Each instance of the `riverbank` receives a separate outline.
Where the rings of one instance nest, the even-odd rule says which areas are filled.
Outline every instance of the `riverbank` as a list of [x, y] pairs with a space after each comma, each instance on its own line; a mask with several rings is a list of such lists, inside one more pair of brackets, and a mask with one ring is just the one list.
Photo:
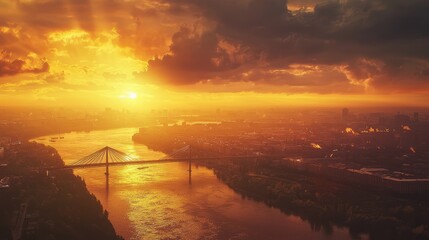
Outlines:
[[[361, 188], [331, 181], [320, 177], [305, 174], [276, 165], [269, 159], [259, 159], [254, 161], [242, 160], [209, 160], [198, 163], [214, 170], [216, 176], [241, 195], [280, 209], [287, 214], [293, 214], [308, 222], [314, 230], [322, 230], [329, 234], [334, 226], [347, 227], [352, 237], [357, 238], [363, 234], [368, 234], [371, 239], [429, 239], [429, 233], [429, 207], [426, 196], [411, 196], [407, 197], [386, 193], [371, 192]], [[182, 142], [178, 136], [164, 136], [166, 133], [159, 133], [155, 136], [148, 134], [144, 136], [136, 134], [133, 138], [134, 141], [145, 145], [157, 151], [168, 153], [181, 146], [176, 146], [176, 142]], [[203, 155], [211, 151], [197, 143], [193, 143], [194, 155]]]
[[9, 138], [12, 140], [25, 141], [42, 136], [56, 134], [61, 135], [66, 133], [75, 132], [87, 132], [120, 128], [129, 127], [136, 127], [140, 125], [136, 123], [123, 124], [114, 122], [115, 123], [107, 123], [95, 125], [86, 121], [78, 120], [73, 121], [61, 122], [48, 122], [42, 125], [34, 126], [8, 125], [0, 125], [0, 129], [1, 137]]
[[0, 191], [0, 239], [10, 239], [17, 236], [21, 236], [25, 239], [122, 239], [116, 232], [108, 218], [108, 214], [94, 195], [87, 190], [85, 183], [81, 178], [74, 175], [72, 171], [63, 171], [53, 172], [48, 176], [43, 172], [37, 170], [43, 167], [57, 167], [65, 164], [55, 149], [41, 144], [31, 143], [25, 141], [20, 144], [12, 145], [6, 149], [0, 172], [0, 178], [7, 183]]

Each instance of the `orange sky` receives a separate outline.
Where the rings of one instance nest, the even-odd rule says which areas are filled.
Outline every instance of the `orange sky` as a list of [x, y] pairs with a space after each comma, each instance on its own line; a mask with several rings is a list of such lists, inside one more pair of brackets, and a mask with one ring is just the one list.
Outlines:
[[142, 108], [194, 107], [311, 106], [355, 106], [359, 105], [396, 106], [429, 106], [429, 32], [427, 28], [429, 3], [423, 0], [402, 1], [396, 0], [346, 0], [338, 1], [296, 0], [287, 2], [283, 0], [203, 0], [129, 0], [18, 0], [0, 2], [0, 106], [50, 106]]

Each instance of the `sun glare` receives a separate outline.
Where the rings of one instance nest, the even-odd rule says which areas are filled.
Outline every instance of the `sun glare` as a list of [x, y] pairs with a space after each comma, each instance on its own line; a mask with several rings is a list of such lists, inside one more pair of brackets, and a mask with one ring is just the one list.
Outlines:
[[137, 93], [133, 92], [127, 92], [121, 95], [119, 95], [119, 98], [122, 99], [130, 99], [132, 100], [137, 99], [138, 96]]
[[128, 98], [132, 99], [136, 99], [137, 98], [137, 94], [133, 92], [131, 92], [128, 94]]

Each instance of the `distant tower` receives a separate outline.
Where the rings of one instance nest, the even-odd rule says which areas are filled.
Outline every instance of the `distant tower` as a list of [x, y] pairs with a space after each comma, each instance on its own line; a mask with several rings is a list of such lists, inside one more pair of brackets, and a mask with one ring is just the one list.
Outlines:
[[342, 111], [342, 119], [345, 120], [348, 118], [349, 114], [349, 109], [347, 108], [343, 108]]

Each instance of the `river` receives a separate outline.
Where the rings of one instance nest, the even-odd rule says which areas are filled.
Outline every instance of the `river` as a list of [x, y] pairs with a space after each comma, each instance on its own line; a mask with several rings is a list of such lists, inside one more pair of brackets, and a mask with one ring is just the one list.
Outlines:
[[[109, 213], [109, 217], [117, 232], [126, 239], [262, 239], [266, 240], [275, 239], [305, 240], [310, 239], [351, 239], [347, 229], [334, 228], [334, 232], [328, 235], [321, 231], [313, 231], [309, 223], [297, 216], [287, 215], [277, 209], [269, 207], [262, 203], [247, 199], [236, 193], [221, 181], [217, 179], [212, 170], [202, 167], [193, 167], [191, 185], [188, 181], [187, 163], [165, 163], [145, 166], [118, 166], [110, 168], [109, 184], [107, 187], [103, 168], [75, 169], [74, 173], [84, 178], [88, 188], [100, 201]], [[32, 140], [55, 147], [67, 165], [106, 146], [112, 147], [133, 156], [143, 159], [153, 159], [162, 158], [165, 154], [150, 150], [144, 145], [132, 143], [131, 136], [139, 130], [131, 127], [120, 129], [86, 132], [76, 132], [61, 134], [63, 138], [51, 143], [50, 138], [58, 135], [45, 136]]]

